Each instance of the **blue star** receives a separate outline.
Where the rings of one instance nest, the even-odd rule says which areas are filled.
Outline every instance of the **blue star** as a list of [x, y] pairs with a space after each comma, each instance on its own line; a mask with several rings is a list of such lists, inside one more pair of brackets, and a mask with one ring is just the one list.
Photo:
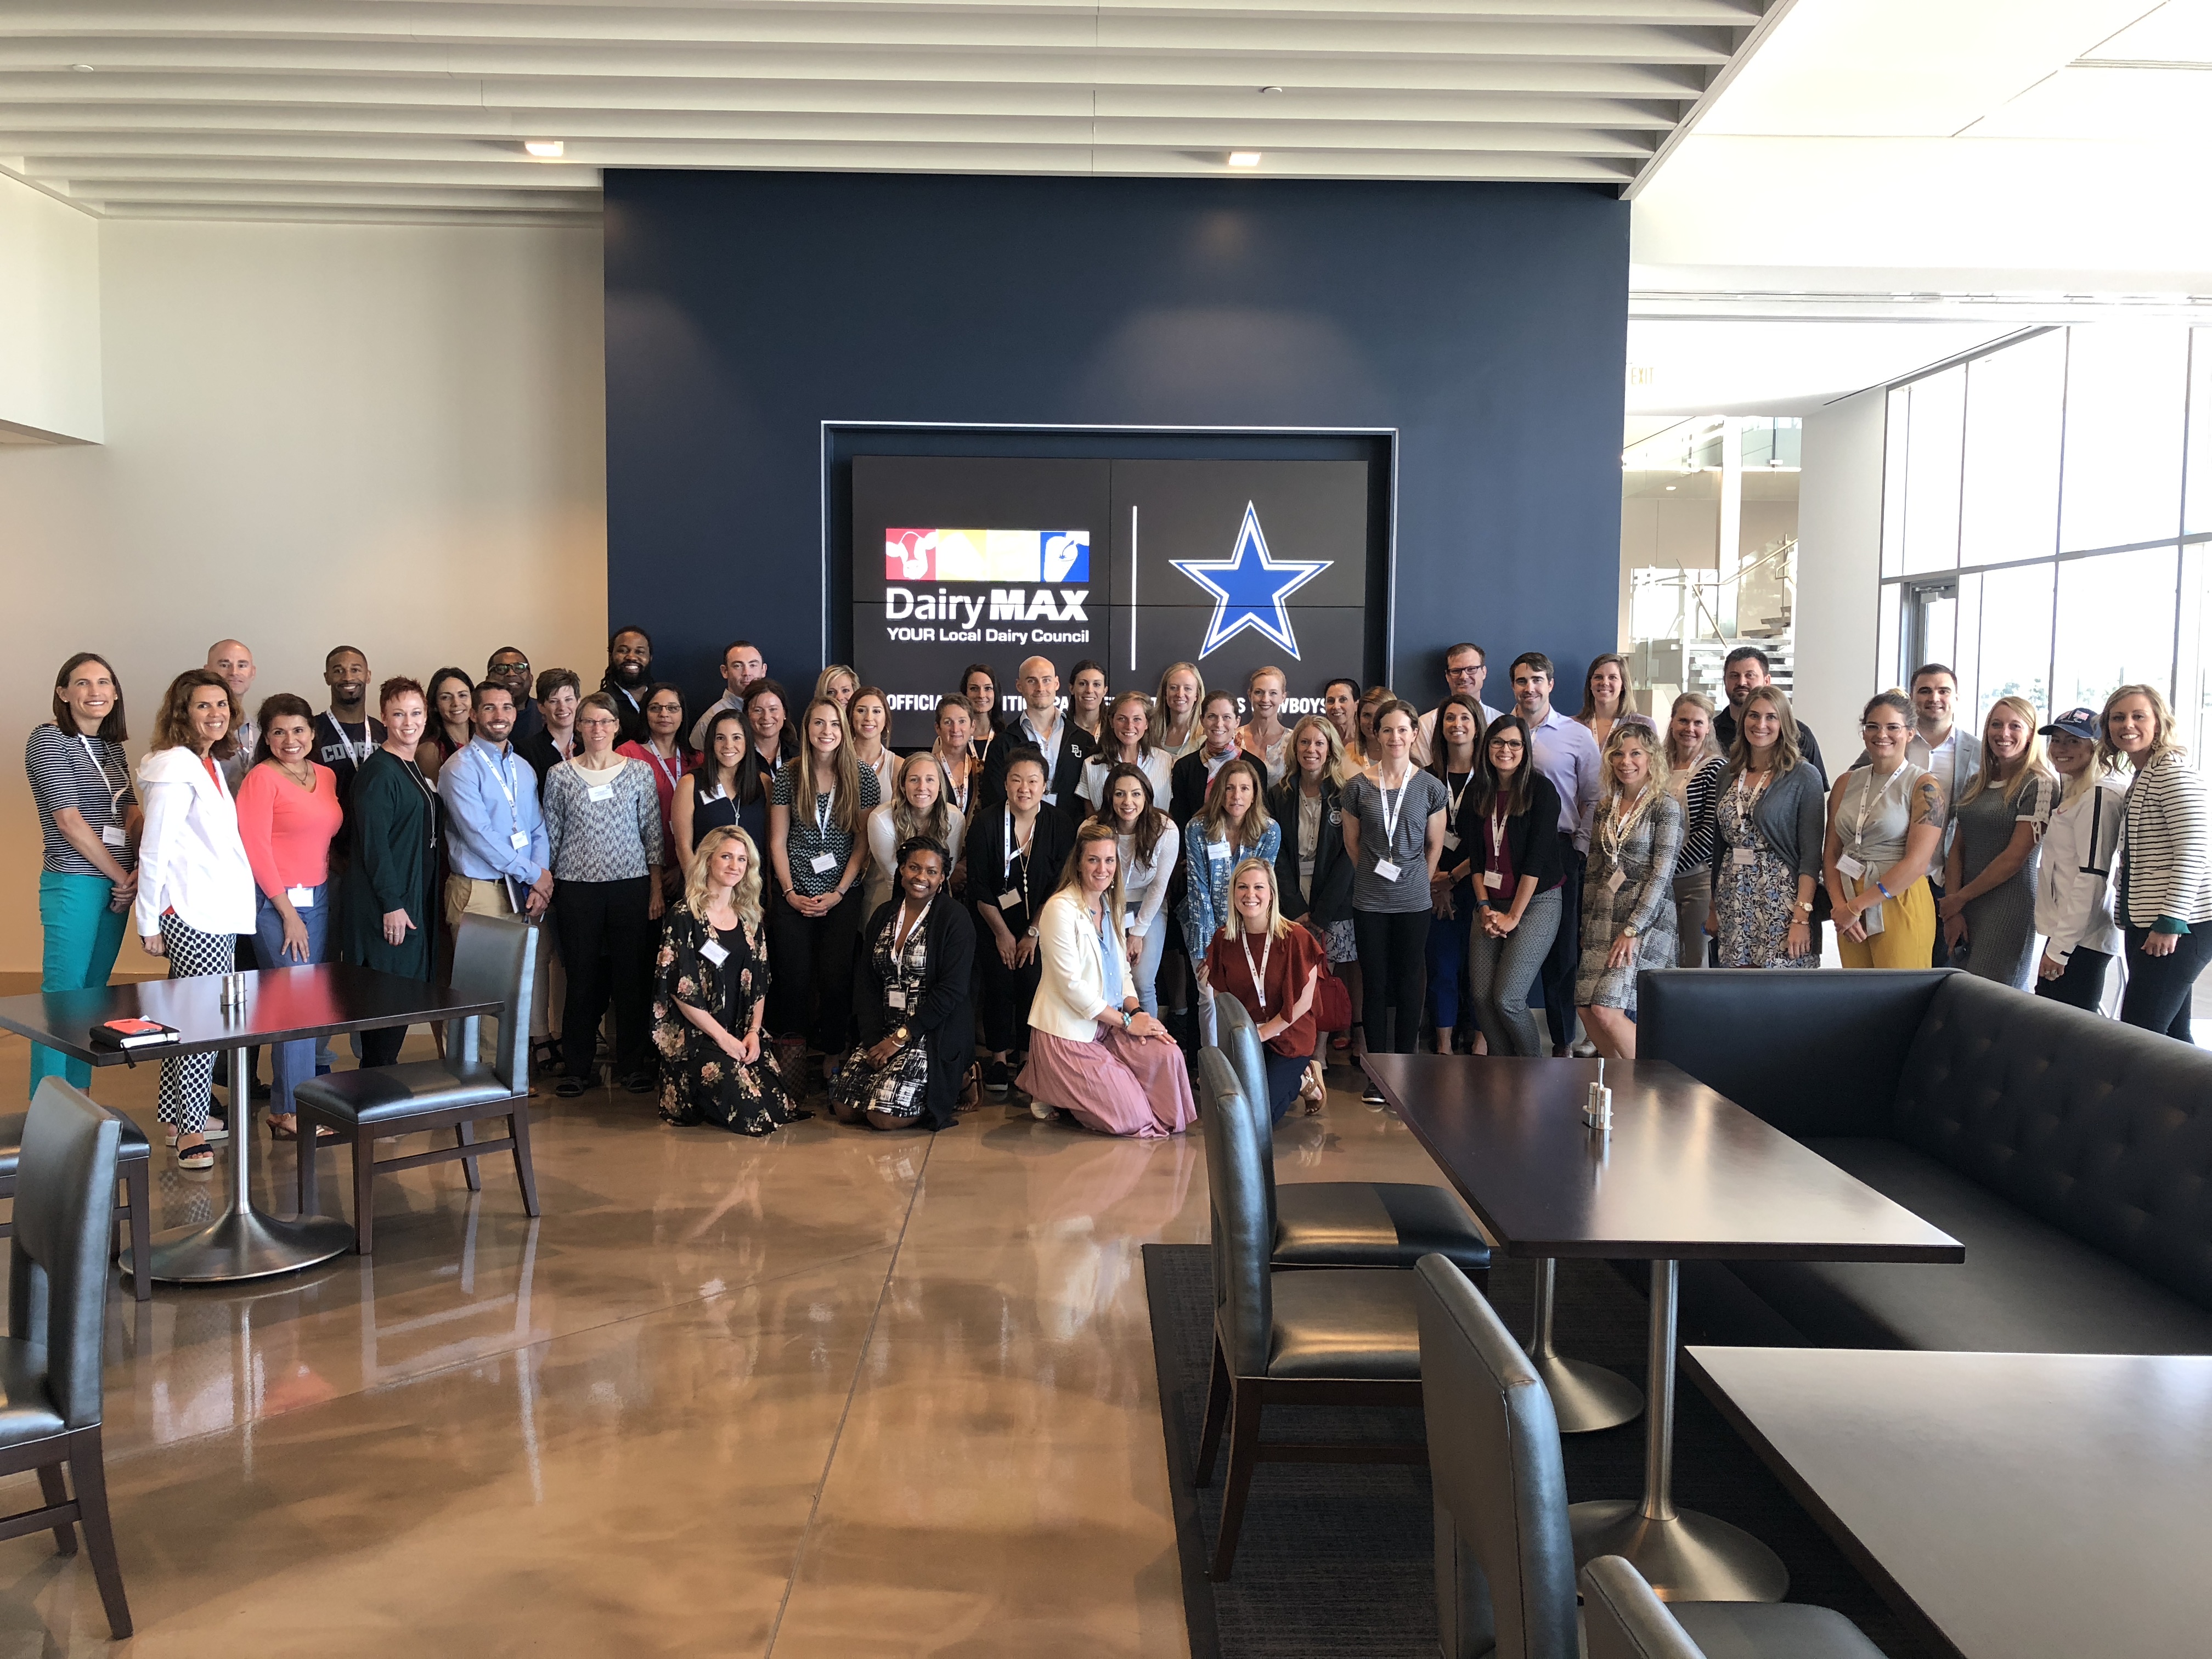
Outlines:
[[[1217, 604], [1198, 657], [1204, 659], [1247, 628], [1258, 631], [1297, 659], [1299, 652], [1284, 602], [1292, 593], [1330, 567], [1334, 561], [1276, 561], [1271, 558], [1253, 503], [1249, 502], [1232, 554], [1225, 561], [1170, 561], [1174, 567], [1216, 597]], [[1248, 562], [1247, 553], [1256, 555], [1256, 563]]]

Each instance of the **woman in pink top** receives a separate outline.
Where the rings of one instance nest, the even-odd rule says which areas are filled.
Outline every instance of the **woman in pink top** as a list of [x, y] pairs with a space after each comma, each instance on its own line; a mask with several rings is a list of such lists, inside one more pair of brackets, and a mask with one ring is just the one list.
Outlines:
[[[643, 709], [648, 731], [645, 739], [622, 744], [616, 753], [647, 763], [659, 799], [664, 847], [674, 844], [672, 817], [676, 787], [695, 758], [683, 745], [679, 734], [684, 728], [684, 710], [680, 690], [672, 684], [656, 683], [647, 692]], [[671, 858], [663, 869], [663, 900], [677, 899], [684, 891], [684, 872], [678, 860]]]
[[[331, 925], [330, 848], [342, 826], [343, 812], [333, 771], [313, 761], [314, 710], [302, 697], [280, 693], [265, 700], [258, 712], [261, 735], [252, 767], [240, 784], [236, 797], [238, 828], [258, 889], [255, 938], [258, 964], [264, 970], [322, 962]], [[269, 1121], [272, 1139], [296, 1139], [294, 1088], [314, 1074], [314, 1040], [303, 1039], [275, 1046]]]

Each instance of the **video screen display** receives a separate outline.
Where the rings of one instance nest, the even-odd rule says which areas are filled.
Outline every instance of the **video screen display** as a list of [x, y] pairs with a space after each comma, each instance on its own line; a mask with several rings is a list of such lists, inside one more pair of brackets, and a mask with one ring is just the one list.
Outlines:
[[1274, 664], [1287, 674], [1293, 714], [1317, 708], [1323, 679], [1364, 673], [1370, 528], [1370, 465], [1358, 460], [1096, 459], [858, 456], [851, 463], [854, 665], [863, 682], [883, 687], [892, 706], [890, 744], [902, 749], [927, 745], [939, 696], [957, 690], [966, 666], [981, 661], [993, 670], [1007, 708], [1020, 661], [1034, 654], [1053, 660], [1065, 689], [1079, 660], [1100, 662], [1111, 688], [1152, 690], [1170, 663], [1193, 661], [1209, 687], [1240, 692], [1251, 669]]

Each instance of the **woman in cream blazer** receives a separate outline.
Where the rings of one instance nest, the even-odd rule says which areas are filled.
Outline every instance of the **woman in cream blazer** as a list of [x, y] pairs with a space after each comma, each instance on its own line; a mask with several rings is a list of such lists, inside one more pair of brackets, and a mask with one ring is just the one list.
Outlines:
[[1030, 1048], [1018, 1085], [1030, 1097], [1033, 1115], [1047, 1120], [1058, 1107], [1085, 1127], [1109, 1134], [1154, 1138], [1181, 1133], [1196, 1120], [1188, 1078], [1180, 1051], [1158, 1019], [1143, 1012], [1128, 970], [1116, 839], [1112, 825], [1094, 820], [1082, 826], [1066, 873], [1038, 916], [1040, 981], [1030, 1012]]

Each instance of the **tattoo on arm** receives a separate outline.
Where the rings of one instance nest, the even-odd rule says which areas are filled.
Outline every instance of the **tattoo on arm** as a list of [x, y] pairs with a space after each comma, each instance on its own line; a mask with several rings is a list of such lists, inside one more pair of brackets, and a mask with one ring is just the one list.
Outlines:
[[1914, 786], [1914, 801], [1911, 822], [1915, 824], [1931, 824], [1939, 822], [1942, 807], [1941, 786], [1932, 775], [1923, 775]]

